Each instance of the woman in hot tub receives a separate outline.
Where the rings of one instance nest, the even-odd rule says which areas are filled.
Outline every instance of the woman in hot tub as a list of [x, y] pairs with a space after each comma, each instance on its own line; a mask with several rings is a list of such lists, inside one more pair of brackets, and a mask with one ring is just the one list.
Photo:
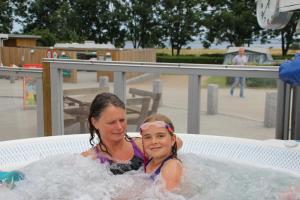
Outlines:
[[[85, 157], [89, 156], [103, 164], [108, 164], [110, 171], [114, 174], [122, 174], [128, 171], [137, 170], [144, 164], [144, 156], [141, 138], [131, 138], [126, 134], [127, 128], [125, 105], [117, 96], [111, 93], [103, 93], [96, 96], [92, 102], [88, 119], [90, 132], [91, 136], [90, 141], [92, 148], [82, 153]], [[182, 141], [178, 138], [176, 142], [179, 148], [182, 146]], [[99, 142], [95, 144], [96, 136]]]

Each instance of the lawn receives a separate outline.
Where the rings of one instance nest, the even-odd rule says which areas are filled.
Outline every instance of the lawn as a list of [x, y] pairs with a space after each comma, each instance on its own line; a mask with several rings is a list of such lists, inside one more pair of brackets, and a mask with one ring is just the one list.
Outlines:
[[[181, 50], [181, 55], [194, 55], [211, 54], [225, 54], [227, 50], [228, 49], [205, 49], [201, 48], [197, 49], [185, 49], [185, 48]], [[281, 49], [279, 48], [270, 48], [271, 54], [276, 56], [280, 56], [281, 54]], [[156, 52], [157, 53], [163, 53], [172, 55], [171, 54], [171, 50], [170, 48], [158, 49], [157, 47]], [[295, 53], [299, 53], [299, 50], [289, 50], [288, 54], [290, 54], [294, 55]]]

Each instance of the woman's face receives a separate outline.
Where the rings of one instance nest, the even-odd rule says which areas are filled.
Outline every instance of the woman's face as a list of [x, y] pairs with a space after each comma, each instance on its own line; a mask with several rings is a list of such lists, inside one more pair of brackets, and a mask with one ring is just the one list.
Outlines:
[[112, 105], [109, 105], [101, 114], [100, 118], [96, 119], [92, 117], [92, 122], [95, 128], [99, 130], [101, 137], [104, 142], [117, 142], [123, 139], [127, 128], [126, 117], [126, 113], [124, 109], [120, 107], [116, 107]]
[[155, 159], [163, 159], [171, 154], [171, 150], [173, 145], [174, 145], [176, 139], [174, 135], [172, 137], [169, 132], [166, 128], [162, 127], [158, 127], [154, 125], [150, 125], [147, 129], [143, 130], [143, 134], [142, 135], [144, 148], [148, 156]]

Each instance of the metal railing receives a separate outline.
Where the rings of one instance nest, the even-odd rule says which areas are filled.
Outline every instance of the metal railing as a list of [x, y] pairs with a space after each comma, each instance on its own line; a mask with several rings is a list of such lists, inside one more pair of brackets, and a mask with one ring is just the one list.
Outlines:
[[[49, 63], [50, 68], [51, 88], [51, 101], [52, 123], [52, 135], [60, 135], [63, 131], [64, 126], [63, 121], [63, 102], [62, 98], [63, 70], [73, 70], [71, 69], [90, 71], [110, 71], [114, 73], [114, 93], [120, 97], [125, 102], [126, 81], [125, 78], [125, 72], [163, 73], [179, 75], [185, 75], [189, 76], [188, 87], [188, 106], [187, 129], [187, 133], [200, 134], [200, 127], [199, 123], [200, 119], [200, 110], [201, 76], [219, 76], [242, 77], [247, 77], [266, 78], [277, 79], [280, 84], [284, 84], [278, 79], [278, 66], [270, 66], [266, 67], [258, 66], [221, 65], [197, 64], [192, 64], [156, 63], [130, 62], [108, 62], [94, 61], [76, 60], [44, 59], [44, 63]], [[276, 130], [280, 130], [281, 123], [277, 122]], [[283, 104], [279, 100], [278, 105]], [[280, 98], [279, 93], [278, 94], [278, 99]], [[278, 113], [279, 116], [282, 113]]]

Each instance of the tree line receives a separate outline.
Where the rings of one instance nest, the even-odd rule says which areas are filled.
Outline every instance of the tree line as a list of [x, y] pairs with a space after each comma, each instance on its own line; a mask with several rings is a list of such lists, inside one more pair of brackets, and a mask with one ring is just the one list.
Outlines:
[[98, 43], [111, 43], [118, 47], [124, 47], [126, 41], [131, 41], [134, 48], [142, 48], [165, 47], [166, 42], [169, 42], [172, 50], [172, 55], [179, 55], [182, 47], [195, 40], [200, 40], [205, 48], [209, 48], [214, 43], [228, 42], [232, 46], [251, 46], [255, 40], [259, 39], [262, 43], [266, 43], [270, 39], [276, 37], [281, 37], [282, 45], [282, 54], [286, 55], [291, 45], [294, 41], [297, 21], [300, 15], [296, 12], [290, 22], [283, 30], [271, 31], [262, 30], [258, 25], [256, 18], [256, 2], [252, 0], [55, 0], [0, 0], [0, 32], [5, 33], [11, 33], [14, 21], [22, 25], [22, 29], [18, 32], [25, 34], [34, 34], [42, 36], [40, 40], [40, 45], [47, 46], [52, 46], [57, 42], [81, 42], [85, 40], [92, 40]]

